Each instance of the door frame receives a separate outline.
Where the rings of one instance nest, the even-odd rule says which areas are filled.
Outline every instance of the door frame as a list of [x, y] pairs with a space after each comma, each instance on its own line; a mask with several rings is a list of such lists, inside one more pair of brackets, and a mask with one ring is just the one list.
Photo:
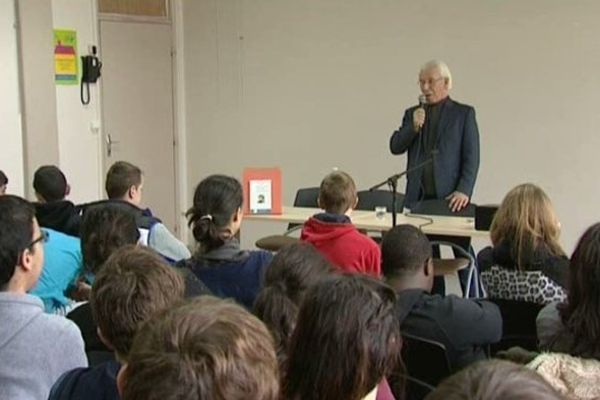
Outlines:
[[[95, 16], [95, 31], [101, 59], [102, 57], [101, 49], [100, 27], [100, 21], [140, 22], [147, 23], [170, 24], [171, 28], [172, 71], [173, 137], [174, 144], [173, 146], [175, 182], [175, 201], [176, 223], [177, 231], [173, 233], [186, 244], [188, 242], [189, 230], [185, 216], [185, 212], [189, 206], [188, 202], [187, 167], [185, 117], [185, 79], [183, 45], [183, 0], [169, 0], [169, 18], [164, 18], [102, 14], [98, 12], [97, 0], [93, 0]], [[99, 168], [100, 174], [98, 181], [99, 193], [105, 194], [104, 187], [105, 175], [103, 162], [106, 148], [103, 126], [100, 130], [98, 155], [100, 164]], [[98, 90], [100, 123], [102, 126], [104, 115], [102, 90]]]

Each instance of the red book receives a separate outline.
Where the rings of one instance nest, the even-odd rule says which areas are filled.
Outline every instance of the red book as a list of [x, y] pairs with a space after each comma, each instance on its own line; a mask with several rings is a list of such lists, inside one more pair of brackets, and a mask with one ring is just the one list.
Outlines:
[[282, 196], [281, 171], [277, 166], [272, 168], [244, 168], [242, 186], [243, 184], [244, 210], [244, 214], [282, 214]]

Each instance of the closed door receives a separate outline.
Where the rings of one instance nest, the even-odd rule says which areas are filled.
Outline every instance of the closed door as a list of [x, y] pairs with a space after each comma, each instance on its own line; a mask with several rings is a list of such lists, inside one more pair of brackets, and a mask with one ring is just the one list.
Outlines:
[[104, 151], [104, 173], [115, 161], [122, 160], [130, 162], [140, 167], [144, 173], [143, 203], [157, 215], [171, 231], [176, 232], [176, 183], [174, 160], [173, 83], [171, 28], [170, 24], [100, 20], [100, 41], [102, 61], [102, 96]]

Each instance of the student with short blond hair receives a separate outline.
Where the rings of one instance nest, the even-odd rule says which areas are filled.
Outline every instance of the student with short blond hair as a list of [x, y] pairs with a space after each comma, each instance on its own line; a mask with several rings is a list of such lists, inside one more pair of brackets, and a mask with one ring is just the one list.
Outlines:
[[116, 384], [116, 377], [122, 363], [126, 362], [134, 337], [142, 323], [158, 312], [171, 307], [183, 299], [184, 283], [180, 275], [153, 251], [141, 246], [128, 245], [120, 248], [111, 255], [97, 274], [92, 290], [90, 302], [94, 319], [97, 325], [100, 338], [115, 354], [116, 361], [109, 361], [94, 367], [76, 369], [64, 375], [55, 385], [49, 399], [58, 400], [96, 399], [100, 400], [119, 399]]
[[318, 200], [319, 206], [324, 212], [316, 214], [306, 221], [301, 232], [301, 240], [311, 243], [331, 262], [344, 272], [368, 274], [377, 277], [381, 275], [381, 252], [379, 247], [372, 239], [361, 233], [352, 223], [350, 216], [358, 201], [356, 186], [350, 175], [341, 171], [334, 171], [326, 176], [321, 183]]
[[563, 396], [556, 392], [542, 376], [524, 366], [501, 360], [491, 360], [475, 363], [443, 381], [436, 389], [427, 396], [425, 400], [535, 400], [539, 399], [552, 400], [564, 400]]
[[231, 302], [208, 296], [202, 296], [179, 306], [163, 312], [146, 322], [136, 337], [129, 356], [128, 364], [119, 374], [118, 383], [123, 400], [194, 400], [201, 399], [224, 400], [279, 400], [279, 373], [272, 339], [265, 325], [241, 307]]

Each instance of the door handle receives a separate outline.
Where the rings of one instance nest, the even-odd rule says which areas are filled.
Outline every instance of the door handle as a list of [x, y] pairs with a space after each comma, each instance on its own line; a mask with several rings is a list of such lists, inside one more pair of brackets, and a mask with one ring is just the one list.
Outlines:
[[113, 145], [117, 144], [120, 142], [118, 141], [113, 140], [110, 134], [107, 134], [106, 137], [106, 141], [107, 153], [108, 157], [111, 157], [112, 155], [112, 149]]

